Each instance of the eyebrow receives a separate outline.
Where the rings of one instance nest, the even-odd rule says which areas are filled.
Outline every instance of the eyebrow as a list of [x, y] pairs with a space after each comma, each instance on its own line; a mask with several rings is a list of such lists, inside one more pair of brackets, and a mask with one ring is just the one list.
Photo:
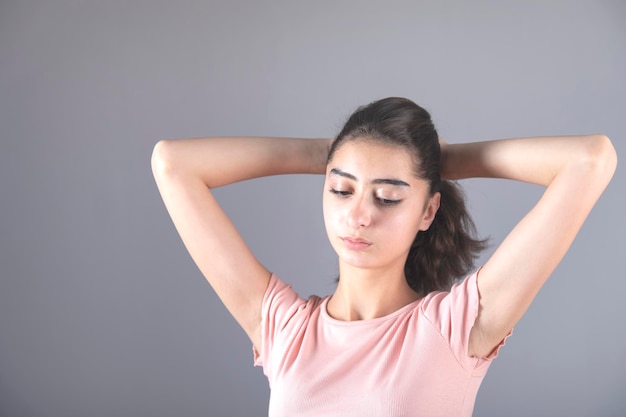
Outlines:
[[[407, 182], [397, 179], [375, 179], [370, 182], [373, 184], [387, 184], [396, 186], [409, 187], [411, 186]], [[330, 172], [331, 175], [335, 175], [344, 177], [357, 182], [357, 177], [351, 174], [336, 168], [332, 168]]]

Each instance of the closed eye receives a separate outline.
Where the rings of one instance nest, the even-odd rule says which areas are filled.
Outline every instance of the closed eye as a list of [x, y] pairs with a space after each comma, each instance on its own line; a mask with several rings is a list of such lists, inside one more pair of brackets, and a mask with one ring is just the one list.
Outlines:
[[381, 198], [377, 198], [378, 202], [382, 205], [386, 206], [390, 206], [397, 205], [402, 200], [394, 200]]
[[351, 192], [347, 191], [339, 190], [331, 188], [329, 191], [333, 194], [341, 196], [347, 196], [351, 194]]
[[[403, 200], [396, 200], [388, 199], [380, 197], [375, 197], [375, 199], [378, 203], [379, 205], [386, 206], [393, 206], [398, 204]], [[329, 192], [340, 197], [347, 197], [352, 194], [352, 191], [347, 191], [331, 188], [330, 187]]]

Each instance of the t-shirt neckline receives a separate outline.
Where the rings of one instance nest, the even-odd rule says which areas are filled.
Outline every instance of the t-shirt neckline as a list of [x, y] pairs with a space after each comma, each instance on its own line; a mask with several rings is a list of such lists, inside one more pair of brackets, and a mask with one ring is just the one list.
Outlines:
[[323, 320], [331, 324], [341, 326], [355, 326], [368, 325], [380, 323], [397, 318], [399, 316], [419, 306], [426, 297], [422, 297], [409, 303], [395, 311], [383, 316], [369, 319], [346, 321], [334, 318], [328, 313], [327, 308], [328, 302], [332, 296], [329, 295], [322, 300], [320, 307]]

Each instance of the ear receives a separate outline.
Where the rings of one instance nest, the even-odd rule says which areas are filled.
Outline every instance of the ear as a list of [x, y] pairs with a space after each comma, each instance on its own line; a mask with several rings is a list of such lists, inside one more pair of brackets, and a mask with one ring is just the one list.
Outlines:
[[437, 192], [430, 197], [427, 202], [425, 208], [423, 217], [421, 221], [420, 228], [419, 230], [424, 231], [428, 230], [433, 221], [438, 210], [440, 205], [441, 193]]

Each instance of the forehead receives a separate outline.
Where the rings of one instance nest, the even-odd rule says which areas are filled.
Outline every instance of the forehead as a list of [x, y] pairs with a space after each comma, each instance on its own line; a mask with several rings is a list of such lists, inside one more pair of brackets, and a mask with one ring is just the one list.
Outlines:
[[373, 140], [363, 139], [353, 139], [341, 145], [335, 152], [332, 159], [329, 163], [327, 168], [327, 172], [334, 168], [338, 168], [348, 172], [359, 177], [368, 178], [379, 177], [383, 176], [390, 177], [414, 178], [414, 161], [409, 151], [405, 148], [401, 146], [382, 143]]

